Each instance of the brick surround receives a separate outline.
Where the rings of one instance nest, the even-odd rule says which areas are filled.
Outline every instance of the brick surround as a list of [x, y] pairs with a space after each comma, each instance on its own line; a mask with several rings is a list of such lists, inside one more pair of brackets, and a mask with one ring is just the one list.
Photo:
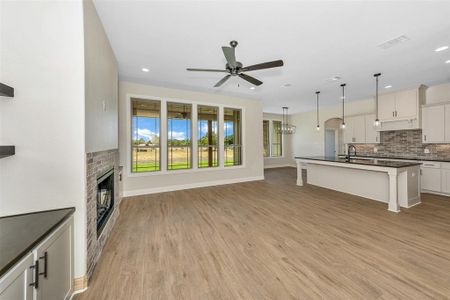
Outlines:
[[[102, 250], [110, 234], [119, 214], [119, 207], [121, 199], [119, 199], [119, 154], [118, 149], [104, 151], [91, 153], [86, 153], [86, 181], [87, 187], [86, 192], [87, 206], [87, 278], [91, 276], [97, 262], [100, 257]], [[114, 206], [114, 210], [101, 233], [99, 237], [97, 237], [97, 205], [96, 201], [97, 195], [97, 178], [99, 177], [111, 169], [114, 168], [114, 197], [115, 201]]]
[[[357, 153], [360, 155], [377, 156], [391, 156], [409, 158], [421, 158], [441, 160], [450, 160], [450, 144], [422, 144], [422, 130], [402, 130], [398, 131], [386, 131], [380, 132], [380, 136], [381, 144], [354, 144], [357, 149]], [[428, 155], [423, 152], [425, 148], [431, 151]], [[378, 151], [375, 154], [374, 150], [376, 147]]]

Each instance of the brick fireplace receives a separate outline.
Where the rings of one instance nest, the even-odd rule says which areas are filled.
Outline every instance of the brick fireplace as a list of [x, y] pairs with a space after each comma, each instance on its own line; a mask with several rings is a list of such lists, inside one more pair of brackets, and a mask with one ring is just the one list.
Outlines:
[[87, 203], [87, 278], [91, 276], [97, 262], [100, 257], [102, 250], [109, 236], [119, 214], [119, 206], [120, 202], [119, 193], [119, 154], [118, 149], [109, 150], [91, 153], [86, 153], [86, 173], [87, 195], [86, 194]]

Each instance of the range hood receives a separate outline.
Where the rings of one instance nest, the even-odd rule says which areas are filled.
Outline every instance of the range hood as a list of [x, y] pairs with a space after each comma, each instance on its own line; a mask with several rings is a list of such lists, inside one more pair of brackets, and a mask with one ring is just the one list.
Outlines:
[[7, 85], [0, 83], [0, 96], [10, 97], [14, 97], [14, 88], [11, 87]]

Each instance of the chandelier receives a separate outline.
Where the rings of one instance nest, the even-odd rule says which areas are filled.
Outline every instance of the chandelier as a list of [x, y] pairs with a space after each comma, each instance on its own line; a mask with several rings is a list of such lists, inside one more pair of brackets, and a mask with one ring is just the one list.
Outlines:
[[282, 118], [282, 122], [281, 127], [278, 131], [282, 134], [294, 134], [296, 130], [296, 126], [292, 125], [288, 123], [288, 107], [282, 107], [283, 111]]

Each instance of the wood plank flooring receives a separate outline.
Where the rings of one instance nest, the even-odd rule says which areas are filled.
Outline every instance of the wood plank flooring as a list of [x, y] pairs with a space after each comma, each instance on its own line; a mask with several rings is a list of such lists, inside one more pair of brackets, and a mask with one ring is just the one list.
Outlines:
[[262, 181], [195, 189], [128, 198], [123, 201], [119, 219], [90, 281], [88, 290], [76, 298], [77, 300], [126, 299], [450, 299], [450, 198], [424, 194], [422, 204], [397, 214], [388, 212], [386, 204], [312, 186], [297, 187], [295, 183], [296, 171], [292, 168], [266, 170], [266, 180]]

